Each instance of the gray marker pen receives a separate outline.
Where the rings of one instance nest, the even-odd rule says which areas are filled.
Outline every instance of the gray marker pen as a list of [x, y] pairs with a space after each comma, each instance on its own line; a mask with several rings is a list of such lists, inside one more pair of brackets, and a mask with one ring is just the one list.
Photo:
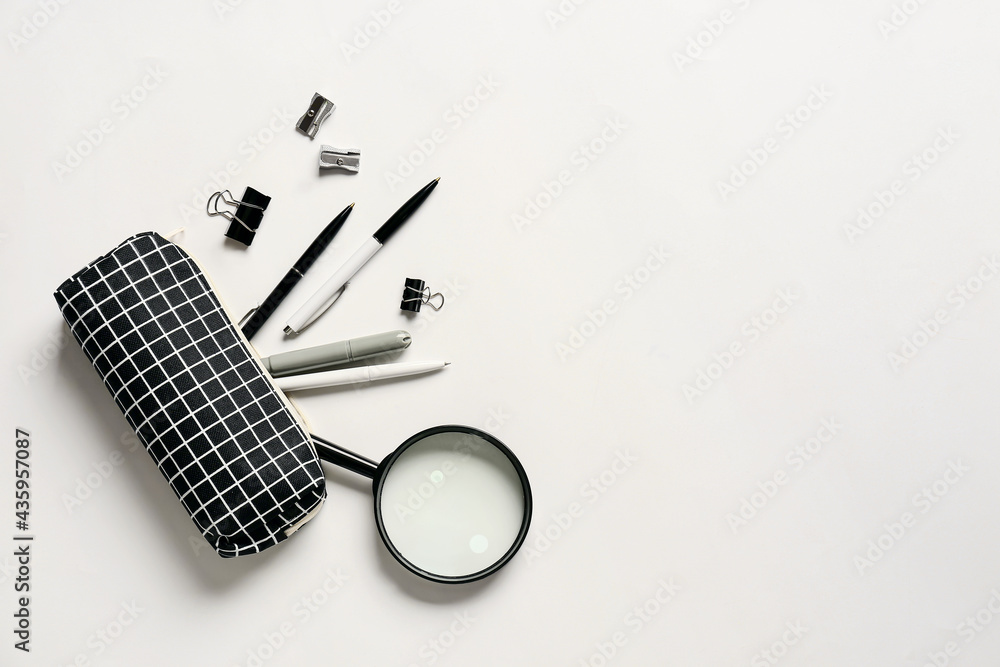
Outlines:
[[411, 344], [411, 336], [407, 331], [398, 330], [277, 354], [263, 358], [262, 362], [269, 373], [274, 378], [326, 370], [335, 366], [385, 353], [404, 349]]

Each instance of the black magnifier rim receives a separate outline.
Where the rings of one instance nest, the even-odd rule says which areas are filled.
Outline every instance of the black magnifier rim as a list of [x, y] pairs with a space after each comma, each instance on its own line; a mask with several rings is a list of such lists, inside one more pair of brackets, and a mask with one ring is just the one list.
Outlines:
[[[380, 537], [386, 547], [396, 560], [407, 569], [418, 576], [431, 581], [450, 584], [470, 583], [491, 575], [508, 563], [515, 555], [526, 539], [532, 513], [532, 496], [529, 482], [524, 468], [511, 450], [494, 436], [477, 428], [461, 425], [443, 425], [426, 429], [410, 437], [379, 464], [377, 473], [373, 486], [375, 520]], [[514, 541], [505, 554], [485, 569], [467, 575], [455, 576], [443, 576], [424, 570], [406, 559], [394, 545], [389, 538], [383, 521], [381, 509], [381, 499], [386, 473], [399, 456], [414, 444], [426, 438], [441, 433], [462, 433], [479, 437], [489, 443], [506, 456], [515, 469], [522, 488], [524, 505], [520, 529]]]

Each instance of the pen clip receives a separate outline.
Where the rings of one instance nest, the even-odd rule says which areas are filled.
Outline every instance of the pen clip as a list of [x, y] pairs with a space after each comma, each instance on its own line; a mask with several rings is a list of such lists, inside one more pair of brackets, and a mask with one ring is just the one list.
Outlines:
[[237, 324], [237, 328], [242, 329], [244, 326], [257, 311], [260, 304], [254, 306], [241, 318]]
[[299, 332], [299, 333], [310, 325], [330, 308], [343, 294], [350, 282], [349, 281], [333, 294], [331, 298], [324, 303], [303, 325]]

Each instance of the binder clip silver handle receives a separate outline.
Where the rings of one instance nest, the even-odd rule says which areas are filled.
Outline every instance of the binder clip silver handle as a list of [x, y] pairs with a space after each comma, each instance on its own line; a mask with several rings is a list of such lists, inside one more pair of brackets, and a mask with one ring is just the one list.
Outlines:
[[341, 171], [348, 173], [358, 173], [360, 165], [360, 160], [361, 154], [360, 149], [352, 148], [342, 149], [327, 145], [323, 145], [320, 155], [319, 162], [319, 169]]
[[234, 213], [218, 209], [220, 201], [225, 204], [237, 208], [241, 206], [264, 211], [264, 207], [255, 204], [237, 200], [233, 197], [232, 193], [227, 189], [212, 194], [206, 202], [206, 211], [209, 216], [221, 216], [233, 223], [238, 223], [252, 233], [256, 231]]
[[[440, 310], [444, 306], [445, 296], [440, 292], [431, 294], [431, 289], [427, 287], [424, 281], [420, 279], [407, 278], [404, 284], [404, 288], [402, 298], [400, 305], [401, 310], [410, 312], [419, 313], [422, 305], [427, 304], [436, 311]], [[434, 299], [438, 299], [436, 304]]]
[[[246, 246], [250, 246], [262, 221], [263, 215], [270, 202], [270, 197], [249, 186], [245, 188], [242, 200], [236, 200], [229, 190], [223, 190], [212, 194], [206, 201], [206, 211], [209, 216], [221, 216], [228, 220], [231, 224], [224, 235]], [[234, 212], [219, 209], [220, 204], [236, 207]]]

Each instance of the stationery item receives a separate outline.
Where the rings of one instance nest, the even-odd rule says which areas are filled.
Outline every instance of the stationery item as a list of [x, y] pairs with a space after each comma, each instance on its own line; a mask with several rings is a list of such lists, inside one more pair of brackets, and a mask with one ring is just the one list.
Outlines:
[[319, 161], [319, 169], [322, 171], [342, 171], [348, 173], [358, 173], [359, 171], [361, 154], [360, 149], [352, 148], [341, 149], [327, 145], [323, 145], [321, 151]]
[[525, 470], [514, 454], [494, 436], [469, 426], [445, 425], [415, 433], [379, 463], [306, 432], [298, 413], [261, 367], [251, 346], [241, 337], [198, 264], [179, 247], [149, 232], [133, 236], [65, 281], [54, 294], [69, 328], [147, 451], [203, 535], [221, 556], [230, 557], [256, 553], [283, 541], [316, 515], [327, 496], [320, 459], [371, 478], [376, 528], [385, 547], [402, 567], [425, 580], [451, 584], [473, 582], [491, 575], [512, 560], [525, 541], [532, 517], [532, 494]]
[[[247, 246], [251, 244], [255, 237], [256, 232], [262, 220], [263, 214], [272, 199], [249, 186], [245, 189], [242, 201], [235, 200], [229, 190], [213, 193], [206, 202], [206, 211], [209, 216], [221, 216], [230, 221], [230, 225], [225, 235]], [[218, 209], [220, 201], [230, 206], [237, 207], [235, 213]]]
[[54, 295], [70, 330], [146, 450], [208, 543], [224, 558], [257, 553], [284, 540], [315, 515], [326, 498], [323, 470], [300, 416], [266, 374], [220, 302], [202, 270], [184, 250], [153, 232], [131, 237], [63, 282]]
[[414, 195], [375, 232], [324, 284], [321, 288], [292, 315], [284, 329], [286, 335], [298, 334], [313, 322], [337, 300], [352, 277], [391, 237], [413, 214], [426, 199], [436, 186], [440, 178], [436, 178]]
[[316, 435], [312, 436], [321, 459], [371, 479], [376, 527], [385, 546], [393, 557], [411, 573], [434, 582], [454, 584], [472, 582], [493, 574], [513, 559], [526, 538], [532, 514], [532, 494], [525, 470], [512, 451], [491, 434], [468, 426], [446, 425], [428, 429], [414, 435], [379, 463], [343, 448]]
[[298, 131], [307, 136], [312, 140], [315, 136], [320, 126], [335, 108], [335, 104], [318, 93], [314, 93], [308, 109], [298, 121], [296, 127]]
[[[429, 305], [436, 311], [440, 310], [444, 304], [445, 298], [443, 294], [439, 292], [432, 294], [430, 288], [426, 286], [424, 281], [420, 279], [407, 278], [405, 281], [400, 309], [404, 311], [419, 313], [423, 304]], [[431, 300], [440, 298], [438, 303], [435, 303]]]
[[266, 370], [275, 378], [292, 375], [326, 370], [335, 366], [379, 355], [402, 350], [409, 346], [412, 340], [408, 331], [396, 330], [327, 344], [273, 355], [261, 359]]
[[270, 293], [262, 304], [248, 312], [241, 322], [241, 326], [244, 336], [249, 340], [255, 335], [331, 242], [353, 210], [354, 202], [336, 216], [320, 233], [293, 265], [274, 289]]
[[449, 362], [433, 361], [386, 364], [302, 374], [282, 377], [275, 379], [275, 385], [285, 392], [375, 381], [402, 377], [430, 372], [442, 369], [450, 364]]

